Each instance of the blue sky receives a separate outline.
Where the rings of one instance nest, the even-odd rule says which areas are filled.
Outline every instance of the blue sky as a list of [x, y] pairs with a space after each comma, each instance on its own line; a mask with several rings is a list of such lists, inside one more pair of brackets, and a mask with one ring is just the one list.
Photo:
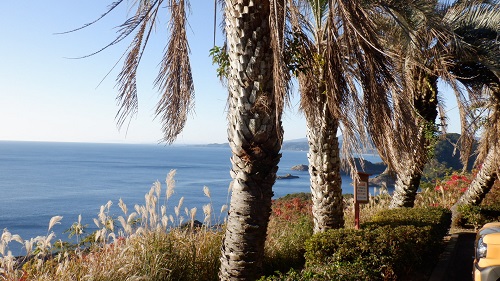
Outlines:
[[[138, 77], [139, 113], [131, 121], [129, 126], [119, 131], [116, 126], [115, 115], [117, 111], [115, 79], [121, 67], [121, 63], [99, 84], [120, 57], [128, 45], [129, 39], [96, 55], [83, 59], [68, 59], [68, 57], [80, 57], [98, 50], [115, 38], [117, 25], [121, 24], [129, 15], [125, 6], [94, 25], [74, 33], [59, 35], [53, 34], [76, 28], [99, 17], [113, 1], [93, 0], [52, 0], [38, 1], [19, 0], [3, 2], [0, 12], [0, 35], [2, 39], [0, 46], [0, 140], [96, 142], [139, 143], [157, 143], [162, 137], [160, 120], [154, 120], [154, 108], [159, 95], [153, 85], [167, 38], [166, 33], [167, 17], [160, 21], [143, 58]], [[192, 1], [188, 34], [190, 42], [196, 100], [194, 113], [190, 116], [184, 130], [175, 143], [180, 144], [227, 142], [226, 101], [227, 91], [219, 82], [208, 54], [213, 45], [213, 1]], [[306, 131], [304, 118], [298, 111], [298, 101], [296, 97], [292, 99], [292, 108], [287, 109], [283, 117], [285, 140], [305, 137]], [[450, 124], [449, 131], [458, 132], [458, 124]], [[450, 118], [450, 123], [459, 123], [455, 118]], [[454, 107], [453, 101], [449, 101], [449, 109]], [[219, 40], [221, 35], [218, 29]]]

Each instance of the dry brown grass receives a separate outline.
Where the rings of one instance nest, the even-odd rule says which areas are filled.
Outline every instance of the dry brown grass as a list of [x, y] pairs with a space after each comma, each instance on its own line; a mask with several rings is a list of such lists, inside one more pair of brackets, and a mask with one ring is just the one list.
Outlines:
[[[101, 207], [99, 215], [93, 220], [98, 230], [85, 238], [91, 242], [83, 247], [78, 245], [61, 249], [54, 247], [54, 234], [51, 230], [52, 226], [60, 221], [63, 217], [55, 216], [50, 221], [47, 235], [24, 241], [20, 237], [5, 230], [0, 243], [0, 280], [218, 280], [217, 272], [222, 236], [222, 231], [213, 225], [213, 210], [210, 203], [204, 206], [205, 222], [202, 226], [195, 225], [196, 208], [189, 209], [184, 206], [185, 219], [182, 213], [183, 197], [175, 207], [175, 216], [166, 213], [168, 202], [173, 193], [175, 184], [174, 177], [176, 171], [171, 171], [167, 177], [165, 194], [163, 198], [161, 182], [155, 182], [145, 197], [145, 205], [134, 205], [134, 212], [129, 212], [127, 205], [120, 199], [118, 205], [124, 214], [115, 218], [110, 216], [112, 205], [111, 201]], [[21, 258], [16, 260], [8, 249], [9, 243], [16, 241], [23, 244], [29, 259], [23, 266]], [[77, 242], [82, 240], [83, 227], [79, 220], [69, 230], [78, 237]], [[204, 194], [210, 198], [209, 187], [204, 187]], [[222, 207], [222, 213], [227, 208]], [[165, 200], [160, 204], [161, 199]]]

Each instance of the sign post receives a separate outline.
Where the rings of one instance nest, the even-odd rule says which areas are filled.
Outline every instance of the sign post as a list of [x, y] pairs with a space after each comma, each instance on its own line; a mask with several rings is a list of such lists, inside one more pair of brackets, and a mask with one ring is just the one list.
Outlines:
[[355, 222], [355, 229], [359, 229], [360, 227], [360, 223], [359, 204], [369, 203], [369, 188], [368, 190], [369, 183], [368, 185], [369, 174], [358, 172], [359, 181], [357, 180], [354, 181], [354, 200]]

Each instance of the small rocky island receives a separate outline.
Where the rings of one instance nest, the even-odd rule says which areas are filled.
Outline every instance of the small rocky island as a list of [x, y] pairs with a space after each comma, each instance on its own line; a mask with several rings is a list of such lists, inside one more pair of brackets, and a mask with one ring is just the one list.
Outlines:
[[302, 165], [296, 165], [292, 167], [291, 166], [291, 170], [298, 171], [308, 171], [308, 165], [300, 164]]
[[295, 176], [291, 174], [288, 173], [282, 176], [277, 176], [276, 179], [295, 179], [300, 177], [296, 176]]

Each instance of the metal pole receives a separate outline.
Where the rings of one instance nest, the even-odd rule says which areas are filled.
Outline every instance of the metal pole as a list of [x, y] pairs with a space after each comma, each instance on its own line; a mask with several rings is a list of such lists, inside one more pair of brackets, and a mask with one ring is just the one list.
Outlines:
[[355, 224], [355, 228], [357, 231], [360, 227], [360, 222], [359, 215], [360, 217], [359, 210], [359, 204], [357, 198], [357, 186], [358, 184], [356, 178], [354, 181], [354, 214], [355, 218], [354, 219]]

